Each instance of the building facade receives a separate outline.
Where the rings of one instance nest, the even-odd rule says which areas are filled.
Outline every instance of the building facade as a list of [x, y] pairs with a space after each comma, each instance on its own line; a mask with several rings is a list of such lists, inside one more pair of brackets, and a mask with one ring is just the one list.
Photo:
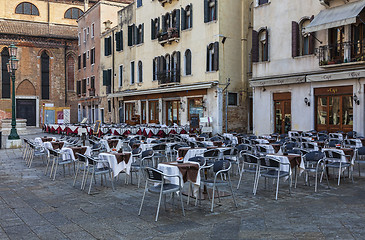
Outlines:
[[[1, 75], [0, 119], [11, 117], [11, 86], [10, 77], [7, 71], [6, 64], [9, 58], [8, 46], [13, 43], [18, 47], [19, 68], [16, 72], [16, 118], [26, 118], [28, 126], [38, 126], [45, 120], [41, 111], [43, 105], [52, 106], [56, 108], [69, 106], [68, 101], [72, 95], [72, 87], [75, 77], [74, 67], [77, 62], [77, 24], [76, 19], [83, 13], [84, 3], [80, 1], [65, 0], [61, 1], [51, 0], [47, 1], [41, 0], [33, 0], [29, 1], [15, 0], [11, 1], [1, 0], [0, 19], [0, 33]], [[53, 111], [48, 120], [55, 121], [56, 115]], [[57, 119], [63, 120], [62, 110]]]
[[364, 88], [365, 78], [364, 61], [365, 17], [364, 13], [365, 1], [354, 1], [330, 0], [326, 1], [312, 0], [305, 4], [298, 0], [266, 1], [256, 0], [254, 4], [253, 11], [254, 21], [252, 35], [252, 46], [251, 57], [253, 62], [252, 77], [250, 84], [253, 88], [254, 110], [254, 134], [286, 133], [290, 130], [312, 130], [332, 132], [340, 131], [347, 132], [354, 130], [364, 135]]
[[101, 88], [108, 96], [107, 106], [111, 121], [116, 122], [125, 122], [129, 124], [139, 124], [152, 123], [170, 125], [199, 125], [211, 128], [213, 133], [220, 133], [226, 130], [226, 123], [229, 130], [246, 132], [248, 127], [248, 102], [249, 93], [247, 76], [248, 66], [247, 56], [249, 15], [249, 1], [225, 1], [215, 0], [193, 1], [186, 0], [156, 1], [139, 0], [118, 12], [119, 18], [118, 26], [107, 29], [102, 34], [102, 50], [101, 56], [102, 66], [99, 77], [103, 80]]
[[93, 123], [97, 120], [101, 120], [103, 122], [110, 122], [110, 117], [105, 112], [106, 107], [105, 106], [107, 92], [101, 88], [100, 71], [105, 67], [101, 61], [101, 54], [104, 54], [104, 46], [101, 41], [101, 34], [106, 28], [110, 28], [111, 24], [117, 25], [118, 21], [118, 16], [117, 12], [129, 3], [133, 1], [130, 0], [116, 0], [112, 1], [100, 1], [95, 4], [86, 11], [85, 14], [78, 19], [78, 53], [77, 79], [75, 87], [77, 98], [77, 104], [71, 109], [78, 115], [74, 122], [79, 122], [86, 118], [88, 123]]

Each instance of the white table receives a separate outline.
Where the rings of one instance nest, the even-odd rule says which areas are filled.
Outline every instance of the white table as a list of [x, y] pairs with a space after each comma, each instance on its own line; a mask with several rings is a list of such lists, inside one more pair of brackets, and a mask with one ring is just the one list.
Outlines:
[[[62, 157], [65, 160], [70, 158], [66, 157], [68, 156], [74, 161], [76, 161], [76, 157], [75, 157], [72, 149], [68, 147], [64, 147], [61, 149]], [[91, 147], [87, 146], [86, 147], [87, 149], [86, 150], [84, 154], [84, 155], [89, 156], [91, 156]]]
[[[109, 165], [113, 172], [113, 176], [116, 177], [118, 176], [120, 172], [124, 171], [129, 175], [130, 173], [131, 165], [133, 161], [132, 157], [132, 153], [130, 151], [131, 156], [128, 162], [128, 163], [121, 161], [119, 164], [115, 155], [114, 154], [106, 153], [100, 153], [99, 155], [99, 159], [103, 161]], [[102, 164], [97, 166], [99, 168], [106, 166]]]

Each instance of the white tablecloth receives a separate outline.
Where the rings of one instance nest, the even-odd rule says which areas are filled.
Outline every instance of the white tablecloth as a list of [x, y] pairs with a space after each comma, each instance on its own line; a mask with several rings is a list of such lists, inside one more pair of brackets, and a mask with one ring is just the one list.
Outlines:
[[[183, 181], [183, 177], [178, 167], [170, 164], [159, 163], [158, 165], [158, 169], [162, 171], [164, 174], [171, 175], [176, 175], [180, 176], [181, 180], [181, 186], [182, 188], [184, 183]], [[200, 175], [200, 171], [198, 171], [198, 176], [197, 174], [196, 182], [193, 182], [193, 188], [194, 196], [198, 196], [197, 195], [199, 188], [201, 179]], [[170, 180], [170, 183], [178, 185], [179, 183], [179, 182], [178, 178], [174, 177], [168, 177], [166, 178], [169, 182]], [[188, 163], [193, 163], [199, 165], [199, 164], [194, 162], [190, 162]], [[172, 162], [172, 164], [177, 164], [176, 162]]]
[[[99, 159], [103, 161], [109, 165], [113, 172], [113, 176], [116, 177], [118, 176], [120, 172], [124, 171], [129, 175], [132, 162], [133, 162], [132, 158], [132, 154], [131, 153], [131, 157], [128, 162], [129, 163], [124, 163], [126, 162], [122, 161], [118, 164], [116, 157], [114, 154], [104, 153], [100, 153], [99, 155]], [[102, 164], [97, 166], [99, 168], [104, 166], [106, 166]]]
[[237, 145], [238, 143], [238, 138], [232, 134], [226, 133], [224, 133], [223, 136], [229, 139], [229, 141], [230, 139], [233, 145]]
[[[62, 157], [65, 160], [70, 158], [74, 161], [76, 161], [76, 158], [75, 157], [72, 149], [68, 147], [64, 147], [61, 149]], [[91, 147], [87, 146], [85, 147], [87, 148], [84, 155], [89, 156], [91, 156]]]
[[189, 159], [196, 156], [203, 156], [204, 152], [208, 150], [205, 148], [195, 148], [193, 149], [189, 149], [183, 159], [184, 162], [188, 162]]

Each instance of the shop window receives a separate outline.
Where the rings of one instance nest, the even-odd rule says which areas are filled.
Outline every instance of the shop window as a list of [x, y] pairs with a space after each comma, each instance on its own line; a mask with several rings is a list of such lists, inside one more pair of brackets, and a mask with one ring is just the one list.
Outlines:
[[203, 98], [190, 98], [192, 99], [188, 99], [189, 122], [191, 118], [191, 117], [195, 115], [196, 117], [198, 114], [199, 118], [202, 118], [204, 115]]

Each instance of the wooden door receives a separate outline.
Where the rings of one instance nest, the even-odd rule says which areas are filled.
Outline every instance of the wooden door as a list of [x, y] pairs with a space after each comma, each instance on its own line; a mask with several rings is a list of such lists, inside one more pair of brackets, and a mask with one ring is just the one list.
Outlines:
[[128, 124], [133, 125], [135, 124], [134, 120], [135, 116], [135, 104], [133, 103], [125, 103], [125, 122]]
[[159, 123], [159, 102], [157, 101], [149, 101], [149, 123], [157, 123], [155, 124]]

